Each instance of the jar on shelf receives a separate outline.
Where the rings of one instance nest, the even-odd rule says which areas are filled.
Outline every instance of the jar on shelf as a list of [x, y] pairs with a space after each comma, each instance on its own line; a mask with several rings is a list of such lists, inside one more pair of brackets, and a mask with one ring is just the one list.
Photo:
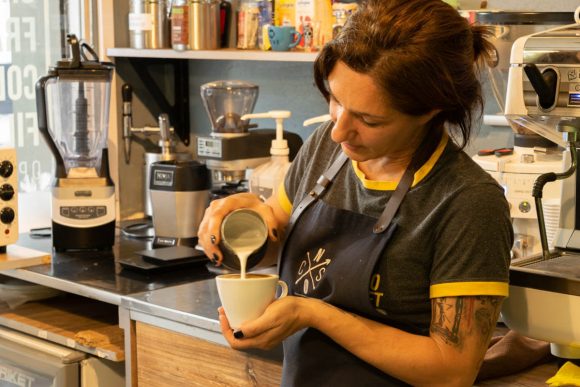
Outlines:
[[188, 0], [173, 0], [171, 7], [170, 14], [171, 38], [171, 47], [175, 50], [181, 51], [189, 49], [189, 7]]

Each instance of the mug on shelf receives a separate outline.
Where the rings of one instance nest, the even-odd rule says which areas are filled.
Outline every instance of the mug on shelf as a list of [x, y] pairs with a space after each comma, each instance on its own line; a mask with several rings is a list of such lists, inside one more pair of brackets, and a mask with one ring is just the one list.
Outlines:
[[296, 30], [294, 26], [268, 26], [268, 37], [273, 51], [288, 51], [295, 47], [301, 41], [302, 35]]

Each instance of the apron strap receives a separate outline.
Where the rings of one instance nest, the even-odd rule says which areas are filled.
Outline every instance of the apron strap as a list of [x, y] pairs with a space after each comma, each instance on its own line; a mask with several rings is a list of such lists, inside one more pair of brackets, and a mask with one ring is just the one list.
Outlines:
[[388, 228], [392, 221], [406, 194], [410, 188], [414, 179], [415, 169], [412, 162], [407, 168], [404, 173], [391, 197], [388, 201], [381, 215], [373, 228], [373, 233], [378, 234], [383, 232]]
[[[341, 151], [338, 157], [333, 163], [319, 178], [315, 186], [300, 202], [292, 214], [287, 225], [286, 238], [289, 236], [297, 219], [304, 211], [307, 208], [324, 192], [341, 169], [345, 164], [348, 159], [347, 155]], [[285, 245], [283, 245], [278, 253], [277, 266], [279, 275], [280, 275], [281, 265], [281, 261]]]
[[417, 150], [413, 156], [411, 161], [404, 173], [391, 197], [388, 201], [382, 214], [373, 228], [373, 233], [377, 234], [383, 232], [388, 229], [403, 200], [413, 183], [415, 171], [425, 163], [435, 150], [439, 143], [442, 134], [440, 131], [432, 130], [425, 137]]
[[304, 210], [318, 198], [327, 188], [336, 176], [348, 159], [347, 155], [341, 151], [338, 157], [333, 163], [318, 179], [315, 186], [300, 202], [290, 217], [288, 225], [288, 234], [295, 222]]

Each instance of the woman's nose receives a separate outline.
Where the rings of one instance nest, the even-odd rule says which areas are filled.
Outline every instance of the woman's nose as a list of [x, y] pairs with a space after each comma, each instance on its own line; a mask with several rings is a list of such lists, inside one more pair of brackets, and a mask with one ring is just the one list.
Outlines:
[[337, 143], [341, 143], [347, 140], [349, 136], [351, 131], [352, 121], [349, 117], [349, 115], [342, 107], [338, 107], [330, 110], [331, 118], [334, 122], [334, 125], [331, 132], [331, 137], [333, 141]]

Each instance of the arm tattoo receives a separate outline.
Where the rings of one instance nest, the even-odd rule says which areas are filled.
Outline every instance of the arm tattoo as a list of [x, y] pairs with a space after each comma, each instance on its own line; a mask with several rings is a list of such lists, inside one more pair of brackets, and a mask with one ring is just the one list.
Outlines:
[[497, 319], [499, 314], [502, 297], [492, 296], [479, 296], [475, 297], [451, 297], [437, 298], [432, 300], [432, 307], [431, 332], [436, 334], [443, 338], [445, 342], [458, 348], [462, 347], [464, 338], [476, 334], [481, 338], [481, 345], [487, 347], [489, 339], [493, 333]]
[[476, 329], [478, 329], [486, 346], [487, 342], [491, 337], [495, 328], [499, 315], [502, 298], [493, 296], [477, 296], [472, 302], [476, 303], [475, 317]]
[[433, 300], [432, 306], [433, 310], [432, 312], [431, 331], [438, 334], [443, 337], [446, 342], [459, 347], [461, 343], [459, 333], [459, 329], [462, 317], [463, 303], [463, 299], [459, 297], [452, 298], [438, 298]]

